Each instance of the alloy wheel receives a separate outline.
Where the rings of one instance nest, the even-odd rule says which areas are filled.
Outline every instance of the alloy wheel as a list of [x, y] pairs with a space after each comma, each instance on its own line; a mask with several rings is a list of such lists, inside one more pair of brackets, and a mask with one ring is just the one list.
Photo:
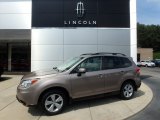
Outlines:
[[50, 95], [49, 95], [45, 101], [45, 106], [46, 110], [52, 113], [60, 111], [63, 106], [63, 102], [64, 104], [62, 96], [58, 94], [52, 94]]
[[130, 84], [126, 84], [124, 87], [123, 91], [124, 97], [128, 98], [132, 96], [133, 95], [134, 89], [132, 85]]

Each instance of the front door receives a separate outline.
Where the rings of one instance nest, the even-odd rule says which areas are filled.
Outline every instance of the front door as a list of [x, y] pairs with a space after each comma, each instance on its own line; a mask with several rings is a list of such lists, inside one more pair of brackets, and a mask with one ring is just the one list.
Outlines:
[[72, 92], [72, 94], [74, 98], [88, 96], [97, 94], [102, 93], [104, 92], [105, 84], [104, 84], [105, 82], [102, 75], [101, 74], [102, 70], [101, 72], [101, 57], [92, 57], [90, 58], [89, 58], [85, 60], [79, 65], [74, 69], [74, 71], [78, 71], [79, 68], [84, 68], [86, 69], [86, 73], [82, 74], [80, 75], [82, 76], [78, 76], [77, 73], [72, 73], [71, 76]]

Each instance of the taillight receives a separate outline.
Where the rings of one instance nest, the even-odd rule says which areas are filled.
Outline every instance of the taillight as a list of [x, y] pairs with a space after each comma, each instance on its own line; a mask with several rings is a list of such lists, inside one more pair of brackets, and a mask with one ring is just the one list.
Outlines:
[[138, 66], [135, 71], [137, 72], [135, 73], [140, 73], [140, 68]]

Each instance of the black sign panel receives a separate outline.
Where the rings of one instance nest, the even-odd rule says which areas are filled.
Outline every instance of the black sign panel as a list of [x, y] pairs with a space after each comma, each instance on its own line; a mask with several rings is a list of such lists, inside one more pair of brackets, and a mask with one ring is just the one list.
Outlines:
[[129, 0], [32, 0], [32, 27], [122, 27], [126, 28], [130, 27], [130, 15]]

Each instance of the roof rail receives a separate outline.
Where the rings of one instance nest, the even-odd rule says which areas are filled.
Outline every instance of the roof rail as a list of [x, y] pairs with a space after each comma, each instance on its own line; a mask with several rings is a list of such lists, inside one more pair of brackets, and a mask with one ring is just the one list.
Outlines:
[[83, 55], [93, 55], [95, 53], [86, 53], [84, 54], [80, 54]]
[[118, 55], [127, 56], [124, 54], [120, 53], [116, 53], [104, 52], [101, 52], [97, 53], [91, 53], [81, 54], [84, 55], [96, 55], [107, 54]]
[[125, 54], [121, 53], [116, 53], [104, 52], [100, 52], [95, 54], [107, 54], [118, 55], [127, 56]]

